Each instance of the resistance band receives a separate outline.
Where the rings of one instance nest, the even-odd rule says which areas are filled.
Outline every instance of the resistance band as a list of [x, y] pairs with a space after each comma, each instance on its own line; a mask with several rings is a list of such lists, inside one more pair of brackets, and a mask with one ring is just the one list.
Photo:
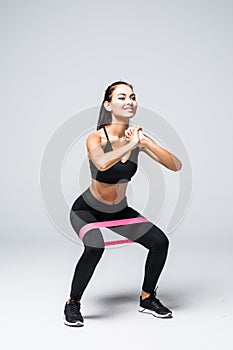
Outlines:
[[[121, 219], [117, 220], [105, 221], [89, 223], [85, 225], [80, 229], [79, 234], [80, 239], [83, 240], [84, 237], [86, 233], [92, 229], [99, 228], [104, 228], [108, 227], [125, 225], [137, 223], [148, 222], [147, 218], [142, 217], [138, 217], [136, 218]], [[133, 243], [133, 241], [128, 239], [123, 239], [125, 240], [120, 240], [108, 241], [104, 242], [104, 245], [107, 246], [120, 244], [129, 243]]]

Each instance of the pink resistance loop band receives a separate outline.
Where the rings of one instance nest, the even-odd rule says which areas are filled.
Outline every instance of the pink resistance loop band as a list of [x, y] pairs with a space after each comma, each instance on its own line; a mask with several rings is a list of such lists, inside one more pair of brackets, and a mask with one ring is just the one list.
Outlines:
[[[116, 226], [125, 225], [137, 223], [148, 222], [147, 218], [142, 217], [138, 217], [136, 218], [132, 218], [116, 220], [106, 221], [97, 222], [89, 223], [85, 225], [80, 229], [79, 234], [80, 239], [83, 240], [84, 236], [88, 231], [92, 229]], [[121, 244], [128, 243], [133, 243], [133, 241], [128, 239], [127, 239], [122, 240], [108, 241], [104, 242], [105, 247], [106, 246]]]

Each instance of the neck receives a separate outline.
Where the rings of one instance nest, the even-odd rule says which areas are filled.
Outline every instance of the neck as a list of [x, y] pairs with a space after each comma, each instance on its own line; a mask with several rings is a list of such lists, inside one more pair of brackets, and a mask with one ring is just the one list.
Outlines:
[[112, 122], [111, 124], [107, 126], [107, 129], [112, 136], [117, 136], [115, 137], [121, 138], [125, 136], [125, 131], [129, 126], [129, 124], [128, 123], [116, 122]]
[[114, 117], [116, 116], [112, 114], [112, 120], [111, 124], [108, 125], [108, 129], [111, 135], [115, 136], [120, 138], [125, 136], [125, 131], [129, 126], [129, 120], [128, 118], [124, 118]]

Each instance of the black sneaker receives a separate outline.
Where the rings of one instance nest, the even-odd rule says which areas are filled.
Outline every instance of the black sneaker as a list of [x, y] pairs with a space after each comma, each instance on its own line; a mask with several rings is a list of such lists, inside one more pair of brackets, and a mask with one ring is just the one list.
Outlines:
[[172, 311], [170, 310], [166, 307], [159, 301], [154, 294], [151, 294], [150, 297], [144, 299], [143, 301], [141, 297], [140, 298], [140, 307], [138, 311], [142, 313], [147, 313], [151, 314], [156, 317], [163, 318], [172, 318]]
[[71, 299], [70, 303], [68, 304], [67, 302], [65, 305], [64, 313], [65, 315], [64, 320], [64, 324], [69, 326], [80, 327], [84, 325], [83, 317], [82, 316], [80, 310], [80, 304], [78, 301]]

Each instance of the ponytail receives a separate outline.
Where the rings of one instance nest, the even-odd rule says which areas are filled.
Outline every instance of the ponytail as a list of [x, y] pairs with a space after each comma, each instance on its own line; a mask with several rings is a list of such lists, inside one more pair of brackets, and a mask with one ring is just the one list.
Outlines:
[[110, 124], [111, 124], [112, 120], [112, 116], [110, 111], [107, 111], [105, 107], [104, 106], [104, 101], [103, 101], [100, 108], [99, 117], [97, 124], [97, 130], [98, 130], [104, 126]]

